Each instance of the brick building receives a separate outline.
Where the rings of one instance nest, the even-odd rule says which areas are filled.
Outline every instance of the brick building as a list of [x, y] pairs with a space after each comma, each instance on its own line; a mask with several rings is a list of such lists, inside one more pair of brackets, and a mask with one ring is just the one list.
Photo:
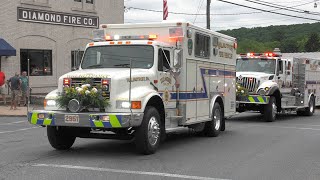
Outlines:
[[[91, 41], [92, 35], [92, 30], [96, 28], [102, 23], [123, 23], [124, 19], [124, 0], [0, 0], [0, 40], [2, 39], [4, 47], [0, 48], [4, 53], [1, 57], [0, 64], [1, 71], [4, 71], [8, 77], [12, 76], [15, 72], [28, 71], [30, 74], [30, 85], [33, 89], [33, 93], [45, 93], [57, 88], [57, 81], [60, 76], [70, 71], [77, 66], [82, 56], [85, 45]], [[16, 51], [16, 56], [9, 55], [5, 55], [5, 48], [6, 43], [11, 45]], [[28, 70], [28, 58], [30, 67]]]

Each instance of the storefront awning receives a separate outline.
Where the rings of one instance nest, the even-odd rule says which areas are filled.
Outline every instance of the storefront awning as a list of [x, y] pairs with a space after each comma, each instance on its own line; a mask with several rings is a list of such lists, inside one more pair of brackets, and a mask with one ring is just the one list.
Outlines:
[[5, 39], [0, 38], [0, 56], [16, 56], [16, 49], [12, 47], [9, 43], [4, 40]]

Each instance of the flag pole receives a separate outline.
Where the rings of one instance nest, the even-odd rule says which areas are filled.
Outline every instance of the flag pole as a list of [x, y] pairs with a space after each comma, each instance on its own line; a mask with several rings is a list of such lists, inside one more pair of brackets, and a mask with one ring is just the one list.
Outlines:
[[168, 7], [167, 0], [163, 0], [163, 20], [167, 20], [168, 14]]

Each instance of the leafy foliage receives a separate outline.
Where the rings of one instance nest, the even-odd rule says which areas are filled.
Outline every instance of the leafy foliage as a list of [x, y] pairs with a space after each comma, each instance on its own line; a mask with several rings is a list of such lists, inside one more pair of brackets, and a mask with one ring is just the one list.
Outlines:
[[[220, 32], [231, 36], [237, 38], [238, 42], [238, 48], [237, 53], [258, 52], [264, 52], [273, 51], [274, 48], [280, 48], [281, 51], [286, 53], [293, 52], [308, 52], [317, 51], [320, 49], [314, 47], [320, 47], [319, 41], [320, 38], [317, 39], [315, 35], [320, 31], [320, 23], [315, 23], [311, 24], [304, 24], [288, 25], [272, 26], [264, 27], [246, 28], [242, 28], [230, 30], [224, 30]], [[310, 37], [312, 33], [312, 38]]]
[[239, 84], [238, 82], [236, 85], [236, 95], [237, 97], [244, 96], [245, 97], [249, 95], [248, 89], [247, 89]]
[[320, 47], [318, 46], [320, 46], [319, 35], [317, 33], [314, 33], [310, 34], [310, 35], [305, 45], [305, 49], [307, 52], [311, 52], [318, 51]]
[[[102, 88], [103, 87], [99, 86], [94, 87], [93, 84], [85, 84], [80, 87], [65, 87], [63, 93], [59, 96], [57, 100], [56, 100], [58, 105], [63, 108], [67, 107], [70, 100], [74, 99], [78, 100], [85, 109], [92, 108], [96, 108], [103, 109], [109, 106], [110, 105], [109, 100], [102, 96]], [[85, 81], [88, 82], [92, 82], [90, 81]]]

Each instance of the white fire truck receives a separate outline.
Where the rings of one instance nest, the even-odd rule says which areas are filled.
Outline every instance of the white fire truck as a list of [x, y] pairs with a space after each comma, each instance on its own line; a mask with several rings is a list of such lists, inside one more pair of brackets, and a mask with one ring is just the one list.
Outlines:
[[264, 121], [274, 121], [276, 118], [276, 114], [281, 113], [297, 112], [298, 115], [305, 115], [312, 116], [315, 110], [315, 106], [320, 106], [320, 60], [315, 59], [301, 58], [286, 59], [282, 58], [281, 53], [277, 47], [273, 53], [255, 53], [241, 54], [237, 61], [237, 86], [236, 90], [237, 106], [237, 112], [252, 111], [260, 111], [264, 116]]
[[[28, 116], [31, 124], [46, 126], [49, 141], [52, 146], [59, 150], [69, 149], [73, 144], [76, 138], [127, 139], [135, 138], [136, 146], [140, 153], [150, 154], [155, 152], [167, 133], [183, 128], [191, 128], [195, 131], [208, 136], [218, 136], [220, 131], [224, 131], [225, 127], [224, 119], [235, 114], [236, 110], [235, 92], [236, 82], [236, 39], [219, 33], [195, 26], [186, 22], [173, 22], [168, 21], [160, 23], [136, 24], [106, 24], [100, 25], [100, 29], [94, 31], [94, 41], [87, 45], [79, 70], [68, 73], [59, 78], [58, 89], [48, 94], [45, 99], [45, 109], [31, 111]], [[71, 103], [73, 107], [62, 108], [58, 106], [56, 100], [63, 92], [65, 87], [74, 87], [81, 86], [81, 81], [91, 78], [97, 85], [101, 85], [105, 88], [104, 92], [105, 98], [109, 99], [111, 105], [103, 110], [98, 112], [89, 110], [83, 111], [75, 111], [83, 108], [75, 107], [75, 104], [81, 107], [81, 103]]]

